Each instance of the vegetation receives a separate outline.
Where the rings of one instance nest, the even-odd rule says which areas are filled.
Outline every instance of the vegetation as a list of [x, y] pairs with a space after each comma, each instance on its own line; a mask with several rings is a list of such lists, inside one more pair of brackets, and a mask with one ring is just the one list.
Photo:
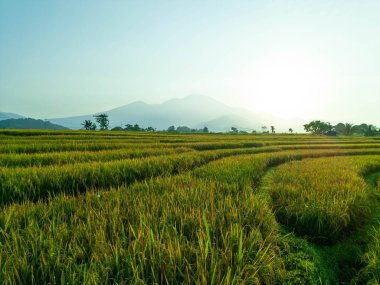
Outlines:
[[[307, 159], [301, 161], [288, 163], [277, 168], [273, 173], [271, 193], [274, 208], [279, 221], [289, 226], [300, 235], [306, 235], [312, 239], [324, 242], [333, 242], [338, 238], [347, 235], [348, 231], [359, 226], [365, 217], [369, 208], [369, 198], [364, 179], [360, 177], [359, 171], [351, 159], [344, 157], [333, 158]], [[380, 168], [380, 156], [375, 156], [360, 158], [368, 160], [366, 164], [373, 160], [377, 162], [376, 167]]]
[[109, 128], [109, 122], [108, 115], [103, 113], [104, 114], [99, 114], [94, 116], [96, 120], [99, 125], [100, 130], [108, 130]]
[[48, 121], [38, 120], [30, 118], [20, 118], [18, 119], [12, 119], [0, 120], [0, 129], [38, 129], [45, 130], [43, 129], [50, 130], [67, 130], [68, 128], [55, 124], [52, 123]]
[[365, 124], [363, 124], [359, 126], [360, 133], [364, 134], [366, 136], [373, 136], [379, 133], [379, 132], [376, 127], [370, 124], [369, 125]]
[[359, 278], [364, 284], [364, 281], [370, 284], [380, 284], [380, 225], [379, 225], [371, 231], [371, 240], [368, 246], [368, 251], [363, 254], [362, 259], [366, 265], [360, 272]]
[[94, 124], [91, 120], [86, 120], [82, 123], [82, 127], [83, 126], [85, 130], [95, 130], [97, 126], [96, 126], [95, 122]]
[[334, 136], [338, 134], [348, 136], [355, 134], [369, 136], [374, 136], [380, 134], [380, 130], [378, 130], [375, 126], [371, 125], [364, 124], [358, 125], [354, 125], [350, 123], [339, 123], [335, 126], [332, 126], [329, 122], [325, 122], [318, 120], [316, 120], [304, 125], [305, 131], [315, 135], [325, 135]]
[[333, 129], [333, 126], [329, 123], [324, 122], [317, 120], [316, 120], [304, 125], [304, 128], [306, 132], [309, 132], [315, 135], [326, 135], [330, 133]]
[[176, 133], [209, 133], [209, 131], [207, 127], [205, 126], [204, 128], [200, 129], [192, 129], [186, 126], [178, 126], [177, 128], [174, 126], [170, 126], [167, 130], [167, 132]]
[[340, 123], [335, 126], [335, 129], [338, 133], [349, 136], [349, 135], [353, 135], [358, 128], [359, 127], [352, 125], [354, 124], [348, 123]]
[[[350, 123], [339, 123], [334, 126], [329, 123], [318, 120], [314, 120], [304, 126], [305, 131], [314, 135], [319, 135], [334, 136], [339, 135], [350, 136], [355, 134], [359, 135], [370, 136], [380, 135], [380, 129], [378, 129], [374, 126], [365, 124], [358, 125], [354, 125]], [[172, 125], [162, 132], [175, 133], [209, 133], [209, 130], [206, 126], [201, 129], [193, 129], [187, 126], [176, 126]], [[137, 124], [126, 124], [124, 129], [120, 126], [114, 127], [110, 130], [115, 131], [127, 131], [150, 132], [157, 132], [156, 128], [150, 127], [144, 128]], [[107, 114], [100, 114], [95, 116], [94, 116], [100, 127], [100, 130], [109, 130], [109, 122]], [[85, 120], [82, 124], [85, 130], [96, 130], [97, 126], [90, 120]], [[248, 132], [240, 130], [236, 127], [231, 127], [229, 134], [248, 134]], [[269, 134], [266, 126], [261, 126], [262, 134]], [[272, 125], [270, 128], [270, 133], [275, 134], [277, 129]], [[291, 134], [295, 131], [291, 128], [287, 131]], [[257, 134], [254, 130], [250, 133]]]
[[354, 136], [264, 135], [196, 134], [162, 133], [133, 130], [126, 132], [65, 131], [26, 131], [8, 130], [0, 132], [0, 243], [0, 279], [2, 284], [292, 284], [335, 284], [362, 283], [377, 284], [379, 280], [380, 201], [379, 196], [380, 142], [377, 136]]

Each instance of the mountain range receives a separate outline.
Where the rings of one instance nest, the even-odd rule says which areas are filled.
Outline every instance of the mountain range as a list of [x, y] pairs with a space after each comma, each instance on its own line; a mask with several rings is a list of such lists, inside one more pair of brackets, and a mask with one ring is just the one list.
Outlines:
[[24, 116], [17, 114], [14, 113], [0, 112], [0, 121], [4, 120], [13, 119], [20, 119], [25, 118]]
[[[228, 106], [210, 97], [203, 95], [190, 95], [183, 98], [177, 98], [168, 100], [160, 104], [148, 104], [141, 101], [137, 101], [117, 108], [102, 112], [108, 115], [111, 127], [120, 126], [127, 124], [138, 124], [144, 127], [151, 126], [160, 130], [166, 130], [170, 125], [179, 126], [187, 126], [191, 128], [202, 128], [206, 125], [210, 131], [227, 131], [234, 127], [243, 130], [249, 131], [253, 130], [260, 131], [262, 126], [267, 126], [274, 125], [278, 131], [286, 131], [290, 128], [301, 130], [301, 127], [304, 122], [297, 119], [284, 120], [267, 114], [255, 114], [243, 108], [236, 108]], [[90, 120], [94, 121], [94, 113], [89, 115], [60, 118], [52, 118], [48, 121], [73, 129], [81, 129], [81, 123], [85, 120]]]
[[[243, 108], [236, 108], [228, 106], [210, 97], [203, 95], [190, 95], [183, 98], [170, 99], [160, 104], [149, 104], [141, 101], [137, 101], [123, 106], [99, 113], [80, 116], [47, 119], [52, 123], [57, 124], [72, 129], [81, 129], [84, 120], [91, 120], [95, 122], [94, 115], [104, 113], [108, 115], [111, 127], [121, 126], [122, 127], [127, 124], [139, 124], [141, 128], [150, 126], [160, 130], [165, 130], [170, 126], [186, 126], [199, 129], [207, 126], [210, 131], [221, 132], [229, 131], [233, 126], [241, 130], [250, 131], [255, 130], [261, 133], [261, 126], [267, 126], [268, 130], [271, 125], [275, 126], [276, 130], [280, 132], [287, 132], [290, 127], [295, 131], [302, 131], [302, 124], [306, 123], [297, 119], [289, 119], [285, 120], [268, 114], [255, 113]], [[0, 120], [8, 118], [24, 118], [20, 115], [11, 113], [0, 113]]]
[[4, 119], [0, 120], [0, 129], [26, 129], [47, 130], [67, 130], [68, 128], [55, 124], [51, 123], [51, 122], [38, 119], [26, 118], [11, 118], [9, 119]]

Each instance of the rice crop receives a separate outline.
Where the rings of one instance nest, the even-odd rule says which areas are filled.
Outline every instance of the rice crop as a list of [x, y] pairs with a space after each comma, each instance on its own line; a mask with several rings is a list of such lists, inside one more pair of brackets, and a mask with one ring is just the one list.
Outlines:
[[153, 156], [166, 155], [191, 151], [193, 149], [185, 148], [138, 148], [136, 149], [122, 149], [114, 150], [92, 151], [82, 151], [60, 152], [41, 153], [27, 154], [23, 153], [19, 154], [0, 154], [0, 167], [28, 167], [37, 166], [60, 165], [96, 161], [105, 161], [120, 160], [132, 158], [141, 158]]
[[380, 180], [380, 141], [375, 137], [338, 137], [332, 138], [301, 135], [166, 134], [162, 133], [61, 131], [0, 131], [0, 284], [347, 284], [351, 282], [377, 284], [379, 280]]
[[57, 197], [47, 203], [27, 204], [10, 207], [0, 215], [2, 248], [1, 262], [2, 268], [0, 278], [6, 283], [24, 283], [67, 282], [75, 284], [90, 283], [99, 283], [140, 282], [148, 284], [157, 283], [165, 284], [188, 283], [239, 284], [243, 282], [260, 283], [274, 283], [281, 268], [281, 261], [277, 255], [279, 239], [278, 226], [273, 215], [267, 206], [248, 191], [222, 191], [218, 189], [228, 187], [212, 181], [203, 181], [192, 179], [189, 175], [176, 177], [160, 178], [144, 183], [139, 183], [129, 188], [114, 189], [102, 194], [88, 194], [76, 199], [66, 196]]
[[331, 240], [346, 233], [360, 223], [368, 210], [368, 197], [365, 180], [358, 175], [358, 170], [350, 160], [344, 157], [330, 159], [307, 159], [297, 162], [293, 162], [279, 167], [273, 172], [271, 194], [275, 211], [279, 221], [291, 227], [299, 234], [303, 234], [315, 239], [324, 239]]

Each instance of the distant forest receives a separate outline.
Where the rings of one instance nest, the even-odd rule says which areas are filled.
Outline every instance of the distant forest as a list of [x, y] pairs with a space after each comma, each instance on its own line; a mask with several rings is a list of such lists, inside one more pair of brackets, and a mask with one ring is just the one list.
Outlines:
[[[314, 120], [307, 124], [303, 125], [305, 131], [314, 135], [324, 135], [329, 136], [344, 135], [348, 136], [353, 135], [358, 135], [371, 136], [380, 135], [380, 129], [371, 124], [366, 124], [356, 125], [349, 123], [339, 123], [335, 126], [330, 124], [329, 122], [325, 122], [318, 120]], [[177, 133], [208, 133], [210, 132], [207, 126], [200, 129], [193, 129], [186, 126], [180, 126], [176, 127], [172, 125], [162, 132]], [[130, 131], [153, 132], [158, 131], [152, 127], [143, 128], [136, 124], [126, 124], [124, 128], [120, 126], [112, 128], [111, 131]], [[109, 130], [109, 120], [107, 114], [100, 114], [95, 116], [96, 121], [99, 125], [100, 130]], [[86, 120], [81, 124], [85, 130], [96, 130], [98, 126], [90, 120]], [[270, 133], [266, 125], [262, 127], [262, 134], [267, 134], [269, 133], [275, 134], [276, 130], [275, 126], [270, 126]], [[239, 134], [249, 134], [245, 131], [242, 131], [235, 127], [231, 127], [230, 131], [224, 133]], [[288, 133], [293, 135], [293, 129], [289, 127]], [[254, 129], [251, 133], [255, 134], [257, 133]]]

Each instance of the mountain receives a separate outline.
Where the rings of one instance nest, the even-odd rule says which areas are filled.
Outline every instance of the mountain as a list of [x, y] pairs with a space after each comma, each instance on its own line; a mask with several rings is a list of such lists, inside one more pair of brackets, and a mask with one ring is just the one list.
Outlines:
[[[172, 99], [159, 104], [149, 104], [139, 101], [104, 112], [109, 115], [110, 126], [123, 126], [126, 124], [134, 124], [136, 123], [145, 127], [152, 126], [160, 130], [166, 129], [171, 125], [179, 126], [180, 125], [186, 125], [192, 127], [202, 122], [205, 122], [216, 118], [231, 113], [231, 108], [209, 97], [202, 95], [191, 95], [181, 99]], [[92, 115], [74, 117], [49, 119], [51, 121], [73, 129], [77, 129], [81, 128], [81, 123], [85, 120], [95, 120]]]
[[256, 121], [252, 118], [248, 118], [238, 115], [225, 115], [206, 122], [202, 123], [197, 126], [197, 128], [202, 128], [203, 126], [207, 126], [209, 130], [214, 130], [218, 131], [227, 132], [231, 130], [231, 127], [235, 127], [239, 129], [239, 130], [250, 131], [255, 130], [259, 130], [261, 129], [261, 125], [259, 121]]
[[37, 129], [56, 130], [67, 130], [68, 128], [59, 125], [53, 124], [48, 121], [38, 120], [30, 118], [21, 118], [17, 119], [9, 119], [1, 120], [0, 123], [0, 129]]
[[0, 112], [0, 121], [10, 119], [16, 119], [25, 118], [24, 116], [17, 114], [14, 113]]
[[[172, 99], [159, 104], [149, 104], [139, 101], [107, 111], [101, 113], [109, 114], [110, 127], [121, 126], [128, 124], [138, 124], [144, 127], [151, 126], [160, 130], [167, 129], [170, 125], [179, 126], [187, 126], [193, 128], [202, 128], [206, 126], [212, 131], [228, 131], [232, 127], [236, 127], [243, 130], [254, 130], [261, 131], [261, 126], [266, 125], [269, 130], [269, 125], [275, 125], [277, 130], [287, 131], [291, 126], [295, 131], [298, 127], [294, 125], [287, 125], [286, 121], [266, 114], [255, 114], [243, 108], [236, 108], [230, 107], [210, 97], [203, 95], [189, 95], [188, 97]], [[90, 120], [95, 121], [94, 114], [89, 115], [63, 118], [58, 118], [48, 119], [52, 122], [72, 129], [81, 129], [81, 123], [85, 120]]]

